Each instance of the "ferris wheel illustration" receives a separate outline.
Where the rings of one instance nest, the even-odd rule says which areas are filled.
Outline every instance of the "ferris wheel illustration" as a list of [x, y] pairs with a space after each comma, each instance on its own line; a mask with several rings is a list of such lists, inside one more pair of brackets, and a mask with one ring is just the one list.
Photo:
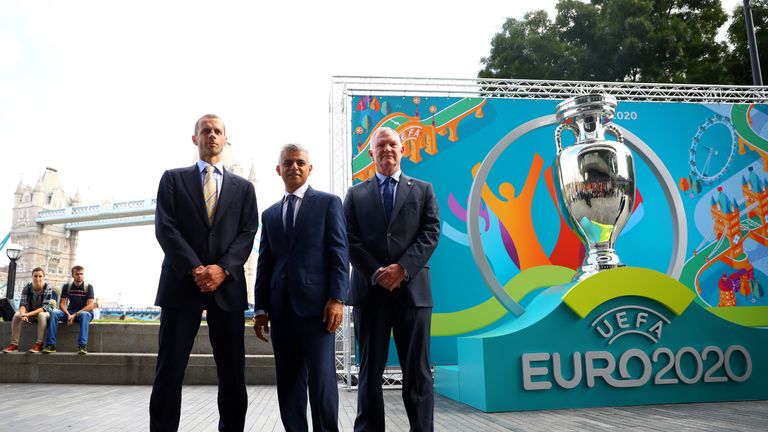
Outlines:
[[[689, 154], [690, 175], [692, 180], [708, 185], [721, 179], [734, 159], [738, 143], [738, 138], [730, 118], [718, 114], [710, 118], [700, 126], [692, 139]], [[730, 142], [709, 140], [705, 143], [701, 139], [709, 129], [717, 125], [725, 126], [730, 134]]]

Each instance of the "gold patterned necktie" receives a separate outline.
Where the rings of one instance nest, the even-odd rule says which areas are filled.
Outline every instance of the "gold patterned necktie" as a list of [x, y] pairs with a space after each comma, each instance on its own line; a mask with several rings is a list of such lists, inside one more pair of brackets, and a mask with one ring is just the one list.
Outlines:
[[218, 195], [216, 183], [213, 173], [215, 168], [209, 164], [205, 169], [206, 173], [204, 179], [204, 195], [206, 208], [209, 221], [212, 225], [213, 222], [217, 206]]

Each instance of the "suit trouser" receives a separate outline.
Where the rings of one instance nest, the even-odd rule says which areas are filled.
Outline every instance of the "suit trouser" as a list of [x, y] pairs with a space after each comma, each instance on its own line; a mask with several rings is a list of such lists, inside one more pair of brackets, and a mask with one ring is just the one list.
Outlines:
[[281, 315], [271, 321], [271, 335], [276, 367], [277, 389], [281, 418], [286, 432], [299, 432], [308, 430], [306, 411], [308, 392], [312, 418], [313, 431], [338, 431], [338, 387], [336, 379], [335, 354], [335, 333], [327, 332], [320, 316], [312, 317], [300, 317], [295, 314], [290, 306], [286, 305]]
[[[28, 317], [30, 323], [36, 323], [37, 327], [37, 336], [36, 343], [42, 343], [46, 333], [49, 314], [48, 312], [40, 312], [39, 314]], [[11, 344], [19, 345], [22, 320], [20, 312], [16, 312], [12, 319], [12, 329]]]
[[[163, 308], [161, 313], [158, 356], [150, 404], [150, 430], [154, 432], [177, 431], [180, 419], [183, 377], [201, 320], [202, 309], [196, 308], [192, 310]], [[247, 406], [247, 396], [244, 371], [245, 363], [244, 334], [245, 322], [241, 311], [228, 312], [221, 310], [210, 297], [207, 303], [207, 319], [210, 340], [213, 350], [217, 369], [218, 389], [219, 431], [243, 431]]]
[[430, 367], [430, 329], [432, 308], [405, 306], [398, 302], [397, 296], [392, 295], [375, 304], [354, 307], [355, 330], [358, 335], [360, 359], [360, 373], [358, 385], [358, 408], [354, 428], [355, 432], [383, 432], [385, 428], [384, 403], [382, 389], [382, 377], [386, 364], [390, 338], [393, 334], [403, 377], [402, 397], [409, 421], [411, 431], [431, 431], [435, 428], [433, 422], [434, 400], [434, 385]]

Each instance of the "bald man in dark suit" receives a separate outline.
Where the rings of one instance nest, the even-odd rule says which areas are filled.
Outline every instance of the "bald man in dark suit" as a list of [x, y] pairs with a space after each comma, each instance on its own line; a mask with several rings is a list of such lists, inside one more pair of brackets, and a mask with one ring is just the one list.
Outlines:
[[157, 364], [150, 404], [150, 431], [177, 431], [179, 425], [182, 383], [189, 356], [205, 309], [218, 380], [219, 431], [243, 431], [247, 405], [247, 396], [245, 384], [244, 311], [248, 307], [244, 265], [251, 252], [258, 227], [258, 212], [254, 187], [250, 182], [223, 169], [221, 154], [227, 142], [223, 120], [214, 115], [205, 115], [197, 121], [192, 141], [197, 146], [200, 160], [192, 167], [167, 170], [162, 177], [158, 190], [155, 223], [156, 236], [165, 254], [155, 304], [162, 307]]
[[403, 374], [403, 399], [412, 431], [433, 431], [434, 393], [429, 354], [432, 299], [428, 261], [437, 246], [440, 230], [439, 210], [432, 184], [405, 175], [400, 169], [403, 148], [399, 135], [392, 129], [380, 128], [371, 136], [369, 153], [376, 166], [376, 176], [349, 189], [344, 204], [352, 267], [350, 299], [354, 308], [355, 330], [359, 340], [360, 367], [357, 416], [353, 430], [360, 432], [383, 432], [385, 428], [382, 377], [386, 363], [391, 333], [394, 338]]

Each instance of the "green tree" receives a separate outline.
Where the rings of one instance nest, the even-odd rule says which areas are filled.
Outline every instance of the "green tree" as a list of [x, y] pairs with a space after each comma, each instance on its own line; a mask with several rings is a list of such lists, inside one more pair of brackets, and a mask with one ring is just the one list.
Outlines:
[[[751, 69], [750, 56], [748, 48], [743, 5], [740, 4], [733, 9], [732, 20], [727, 31], [727, 36], [732, 49], [728, 57], [727, 66], [735, 84], [751, 85], [753, 81]], [[753, 20], [762, 76], [766, 77], [765, 70], [768, 65], [768, 0], [751, 0]], [[765, 85], [765, 77], [763, 80]]]
[[721, 82], [729, 80], [729, 72], [722, 59], [728, 52], [726, 44], [715, 41], [718, 28], [725, 24], [727, 17], [719, 0], [592, 0], [589, 4], [576, 0], [560, 0], [556, 6], [557, 14], [553, 23], [545, 11], [527, 13], [522, 20], [508, 19], [501, 30], [492, 40], [490, 55], [481, 60], [484, 67], [479, 73], [481, 77], [616, 81], [672, 82]]
[[500, 78], [521, 77], [527, 77], [541, 79], [560, 79], [572, 69], [574, 60], [562, 55], [565, 45], [561, 42], [553, 25], [545, 11], [541, 10], [525, 14], [522, 20], [510, 18], [503, 24], [501, 32], [495, 35], [491, 42], [491, 55], [481, 60], [485, 67], [478, 76], [487, 78], [494, 77]]

